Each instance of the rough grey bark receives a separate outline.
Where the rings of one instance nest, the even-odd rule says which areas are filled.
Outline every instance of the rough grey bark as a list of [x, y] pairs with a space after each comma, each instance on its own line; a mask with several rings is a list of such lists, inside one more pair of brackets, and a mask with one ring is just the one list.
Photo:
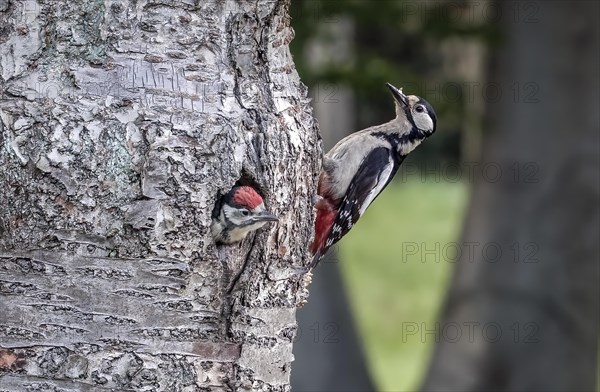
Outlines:
[[[312, 205], [321, 141], [287, 45], [294, 34], [289, 26], [288, 1], [114, 0], [94, 1], [0, 0], [0, 206], [0, 390], [98, 391], [107, 389], [144, 391], [251, 390], [288, 390], [297, 305], [306, 300], [305, 282], [292, 270], [303, 263], [312, 232]], [[239, 245], [216, 248], [208, 230], [215, 199], [239, 181], [256, 186], [263, 195], [267, 206], [281, 221], [252, 235]]]
[[[509, 2], [500, 2], [506, 36], [505, 46], [496, 59], [491, 81], [504, 88], [505, 96], [498, 104], [489, 104], [491, 131], [485, 140], [483, 161], [497, 164], [504, 172], [499, 179], [476, 182], [461, 244], [472, 243], [476, 250], [472, 259], [464, 248], [458, 263], [439, 330], [454, 324], [450, 338], [442, 338], [436, 348], [423, 390], [473, 391], [488, 390], [511, 391], [593, 391], [596, 387], [600, 301], [599, 232], [600, 213], [599, 152], [600, 62], [599, 2], [588, 1], [572, 2], [532, 2], [538, 9], [535, 23], [514, 22]], [[532, 90], [522, 91], [526, 96], [515, 97], [507, 90], [514, 82], [523, 83], [529, 81], [536, 83], [540, 94], [532, 95]], [[493, 246], [487, 256], [483, 251], [485, 244]], [[457, 326], [462, 330], [462, 335], [455, 341]]]

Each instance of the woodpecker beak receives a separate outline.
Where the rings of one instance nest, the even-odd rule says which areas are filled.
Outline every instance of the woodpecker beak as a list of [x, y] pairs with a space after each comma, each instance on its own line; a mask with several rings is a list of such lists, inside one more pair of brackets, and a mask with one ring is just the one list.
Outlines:
[[407, 96], [403, 93], [401, 88], [399, 89], [389, 83], [385, 83], [390, 90], [395, 100], [399, 103], [404, 107], [408, 107], [408, 101]]
[[263, 211], [258, 213], [252, 218], [255, 222], [259, 222], [278, 221], [278, 217], [267, 211]]

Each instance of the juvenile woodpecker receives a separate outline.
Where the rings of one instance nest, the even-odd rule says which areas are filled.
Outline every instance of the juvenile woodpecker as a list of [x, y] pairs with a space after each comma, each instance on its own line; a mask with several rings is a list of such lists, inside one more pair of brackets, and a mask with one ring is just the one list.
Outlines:
[[278, 221], [277, 217], [265, 209], [264, 203], [262, 198], [251, 186], [234, 186], [229, 192], [220, 199], [213, 213], [211, 231], [216, 243], [229, 244], [241, 241], [250, 232], [258, 229], [268, 222]]
[[436, 126], [436, 115], [430, 104], [418, 96], [406, 95], [399, 89], [387, 83], [395, 102], [396, 117], [389, 122], [356, 132], [339, 141], [324, 157], [318, 184], [318, 200], [316, 204], [317, 214], [315, 224], [315, 237], [311, 247], [313, 258], [309, 268], [314, 268], [330, 247], [338, 241], [346, 234], [365, 212], [368, 207], [391, 181], [405, 157], [425, 139], [434, 133]]

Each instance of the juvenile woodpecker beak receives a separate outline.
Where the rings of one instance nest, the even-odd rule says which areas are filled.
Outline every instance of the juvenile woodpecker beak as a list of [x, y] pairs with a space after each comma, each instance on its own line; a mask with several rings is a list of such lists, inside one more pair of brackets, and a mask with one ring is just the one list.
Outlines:
[[403, 107], [407, 107], [408, 105], [408, 100], [406, 95], [402, 92], [402, 88], [399, 89], [389, 83], [385, 83], [390, 90], [396, 101], [400, 103]]
[[255, 215], [253, 220], [256, 222], [260, 222], [277, 221], [279, 220], [278, 217], [268, 211], [263, 211]]

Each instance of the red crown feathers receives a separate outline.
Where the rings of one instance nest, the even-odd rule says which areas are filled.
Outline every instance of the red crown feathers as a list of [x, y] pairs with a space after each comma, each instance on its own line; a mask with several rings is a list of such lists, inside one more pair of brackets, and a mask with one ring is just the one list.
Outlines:
[[232, 200], [235, 204], [245, 207], [249, 209], [253, 209], [260, 205], [263, 201], [262, 197], [250, 186], [238, 186], [233, 189]]

